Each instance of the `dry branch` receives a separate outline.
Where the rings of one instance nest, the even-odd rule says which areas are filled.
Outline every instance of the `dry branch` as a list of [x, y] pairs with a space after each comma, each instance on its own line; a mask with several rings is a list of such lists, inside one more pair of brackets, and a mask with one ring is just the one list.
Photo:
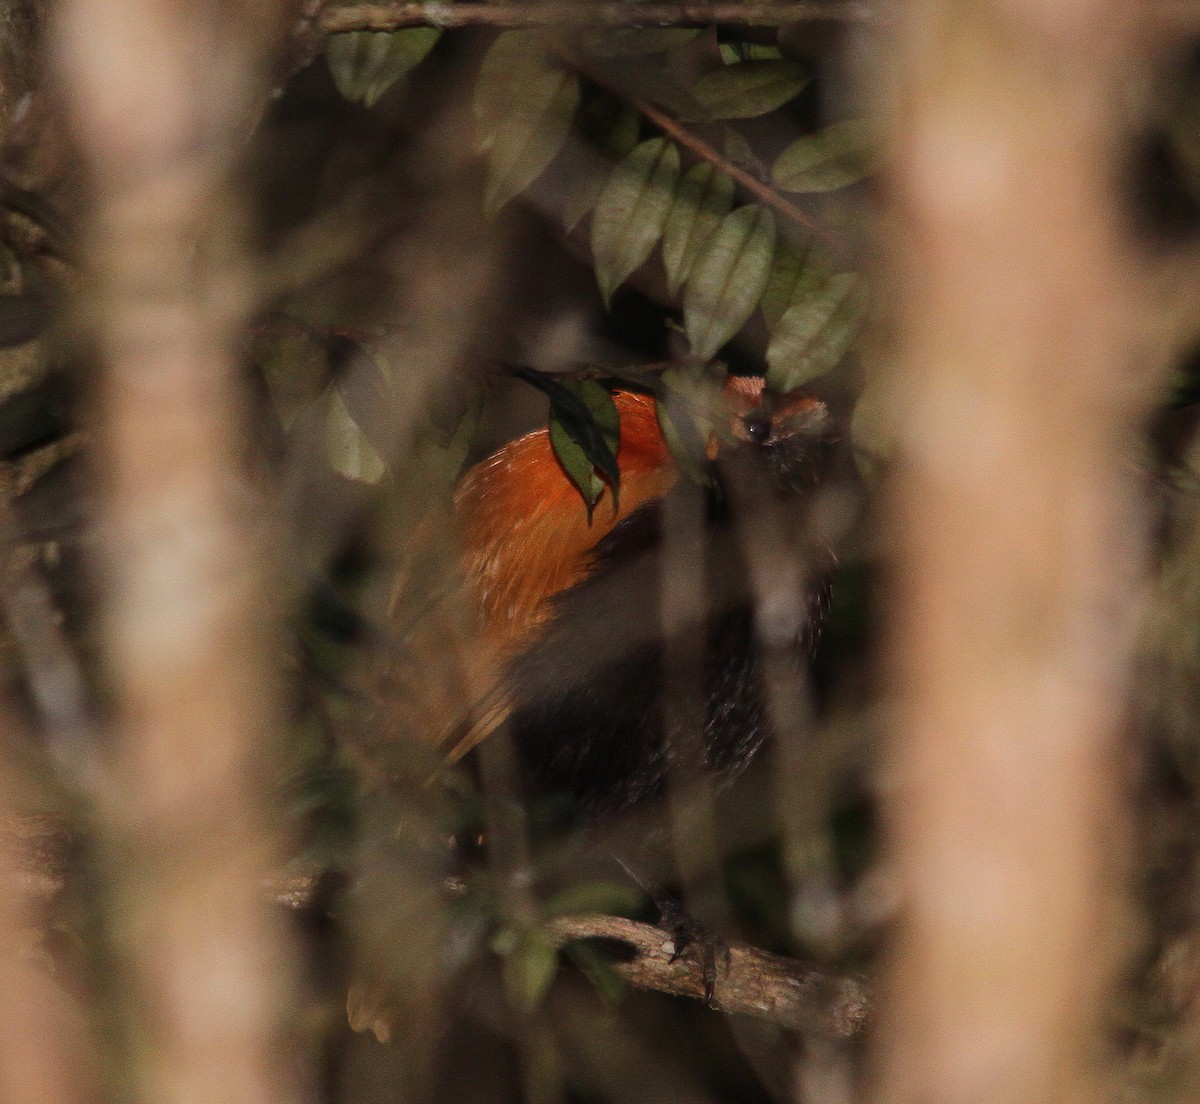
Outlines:
[[[726, 1012], [760, 1018], [797, 1031], [832, 1038], [848, 1038], [865, 1029], [872, 1006], [862, 981], [851, 976], [815, 969], [800, 962], [742, 944], [730, 944], [728, 964], [719, 960], [715, 999]], [[701, 956], [693, 947], [674, 959], [674, 945], [659, 927], [618, 917], [583, 915], [554, 919], [546, 928], [560, 945], [581, 941], [598, 941], [615, 949], [631, 948], [635, 955], [627, 960], [617, 957], [612, 964], [617, 973], [633, 987], [703, 1000], [705, 986]]]
[[720, 23], [777, 26], [816, 21], [871, 24], [881, 21], [877, 6], [863, 3], [723, 3], [705, 4], [564, 2], [544, 3], [435, 3], [358, 4], [325, 8], [315, 22], [322, 34], [362, 30], [390, 30], [423, 25], [453, 28], [472, 26], [503, 28], [548, 26], [567, 27], [618, 27], [709, 26]]

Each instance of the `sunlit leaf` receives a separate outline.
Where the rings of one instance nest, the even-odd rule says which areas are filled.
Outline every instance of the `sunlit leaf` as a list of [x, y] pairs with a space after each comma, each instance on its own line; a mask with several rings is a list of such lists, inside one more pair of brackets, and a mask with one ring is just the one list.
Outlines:
[[351, 417], [336, 387], [330, 387], [326, 417], [326, 448], [331, 467], [346, 478], [370, 484], [378, 483], [385, 471], [383, 462], [358, 425]]
[[326, 39], [325, 48], [327, 63], [339, 92], [348, 100], [372, 107], [391, 86], [425, 58], [441, 35], [441, 29], [423, 26], [390, 31], [356, 31], [333, 34]]
[[831, 370], [841, 361], [858, 333], [865, 303], [861, 279], [853, 273], [840, 273], [830, 277], [810, 295], [793, 304], [782, 317], [767, 349], [767, 386], [776, 392], [786, 393]]
[[734, 193], [733, 183], [730, 178], [706, 162], [694, 166], [682, 177], [664, 226], [662, 251], [670, 293], [675, 295], [686, 280], [699, 253], [717, 227], [732, 208]]
[[488, 178], [484, 204], [490, 215], [535, 181], [566, 142], [579, 99], [579, 82], [576, 74], [553, 61], [546, 51], [541, 39], [530, 32], [520, 31], [501, 35], [483, 60], [476, 86], [475, 111], [479, 124], [479, 147], [488, 152]]
[[606, 306], [610, 303], [613, 292], [646, 260], [660, 236], [673, 199], [679, 176], [680, 160], [677, 148], [662, 137], [640, 143], [613, 171], [598, 200], [592, 223], [592, 248], [598, 283]]
[[705, 245], [695, 263], [687, 283], [683, 304], [685, 326], [693, 355], [702, 360], [712, 359], [722, 346], [733, 337], [750, 316], [764, 291], [769, 276], [775, 240], [775, 226], [771, 212], [760, 206], [749, 204], [727, 215]]
[[777, 244], [768, 281], [760, 301], [760, 307], [769, 330], [774, 331], [785, 312], [796, 302], [808, 294], [830, 274], [811, 241], [803, 245], [782, 238]]
[[602, 58], [635, 57], [672, 50], [688, 43], [701, 33], [698, 28], [615, 28], [586, 31], [577, 37], [576, 42], [581, 51], [593, 57]]
[[752, 118], [776, 109], [795, 97], [810, 80], [803, 65], [798, 62], [779, 60], [761, 60], [728, 65], [704, 75], [691, 86], [691, 93], [710, 119]]
[[832, 125], [814, 134], [798, 140], [783, 151], [774, 163], [771, 176], [778, 186], [791, 192], [806, 193], [831, 191], [858, 182], [871, 172], [875, 130], [864, 120], [853, 120]]

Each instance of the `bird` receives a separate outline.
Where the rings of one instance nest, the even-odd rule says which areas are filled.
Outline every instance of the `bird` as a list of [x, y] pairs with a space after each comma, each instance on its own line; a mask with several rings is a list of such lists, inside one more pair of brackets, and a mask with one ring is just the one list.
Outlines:
[[[674, 459], [660, 425], [659, 399], [620, 387], [612, 393], [619, 417], [619, 496], [607, 487], [591, 511], [556, 458], [546, 428], [509, 442], [465, 473], [453, 497], [460, 572], [476, 610], [481, 646], [490, 659], [489, 689], [435, 739], [454, 763], [502, 728], [511, 736], [519, 785], [528, 801], [552, 798], [581, 823], [601, 823], [654, 801], [691, 746], [697, 767], [724, 781], [734, 777], [749, 763], [773, 729], [764, 672], [764, 649], [773, 641], [798, 668], [811, 655], [830, 609], [834, 553], [819, 540], [800, 549], [808, 561], [785, 617], [774, 611], [768, 635], [756, 619], [756, 598], [746, 546], [763, 514], [775, 514], [776, 527], [802, 533], [833, 462], [838, 437], [825, 403], [807, 394], [773, 395], [760, 377], [730, 376], [721, 391], [725, 417], [705, 446], [709, 484], [698, 490]], [[660, 615], [668, 514], [674, 499], [689, 493], [700, 497], [701, 592], [689, 616], [666, 631]], [[692, 665], [698, 700], [692, 712], [668, 709], [671, 661]], [[674, 731], [694, 722], [695, 733]]]

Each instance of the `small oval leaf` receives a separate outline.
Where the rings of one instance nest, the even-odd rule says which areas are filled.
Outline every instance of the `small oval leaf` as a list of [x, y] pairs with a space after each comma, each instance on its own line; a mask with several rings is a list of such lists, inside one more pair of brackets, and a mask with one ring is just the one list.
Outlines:
[[441, 35], [441, 30], [434, 27], [413, 27], [392, 31], [358, 31], [333, 34], [327, 38], [325, 48], [327, 64], [340, 93], [351, 102], [361, 101], [369, 109], [398, 80], [424, 60]]
[[756, 117], [778, 108], [796, 96], [810, 80], [803, 65], [797, 62], [780, 60], [757, 60], [728, 65], [704, 75], [692, 85], [690, 92], [710, 119], [736, 119]]
[[532, 1011], [537, 1008], [548, 991], [557, 973], [558, 959], [557, 947], [548, 934], [532, 929], [521, 932], [511, 951], [504, 957], [503, 974], [510, 998], [516, 1006], [525, 1011]]
[[784, 314], [794, 303], [805, 297], [830, 274], [818, 257], [811, 241], [802, 245], [782, 238], [777, 244], [769, 278], [760, 301], [760, 307], [769, 330], [773, 332]]
[[732, 210], [734, 187], [731, 179], [708, 163], [701, 163], [692, 167], [682, 178], [664, 226], [662, 253], [671, 295], [676, 295], [690, 273], [696, 258], [722, 220]]
[[331, 468], [346, 478], [370, 484], [378, 483], [385, 471], [383, 462], [362, 431], [352, 418], [337, 388], [332, 385], [329, 390], [328, 406], [326, 416], [326, 447]]
[[592, 223], [592, 248], [598, 283], [606, 306], [610, 304], [612, 294], [647, 258], [660, 236], [673, 199], [679, 175], [680, 159], [677, 148], [663, 137], [640, 143], [612, 172], [598, 200]]
[[688, 280], [683, 303], [685, 327], [693, 355], [702, 360], [711, 360], [723, 345], [733, 337], [750, 316], [764, 291], [769, 276], [775, 241], [774, 219], [768, 210], [758, 205], [749, 205], [735, 210], [724, 218], [699, 255]]
[[767, 349], [767, 387], [778, 393], [786, 393], [833, 369], [842, 359], [857, 335], [865, 304], [861, 279], [855, 273], [841, 273], [829, 277], [810, 295], [792, 305], [783, 315]]
[[595, 205], [608, 179], [612, 164], [627, 157], [637, 143], [641, 120], [640, 114], [631, 106], [607, 97], [593, 97], [580, 112], [579, 127], [586, 141], [573, 147], [570, 152], [570, 163], [562, 216], [564, 227], [569, 234]]
[[619, 489], [619, 472], [616, 457], [619, 446], [620, 428], [619, 412], [609, 391], [595, 380], [565, 381], [561, 386], [580, 401], [587, 415], [581, 418], [574, 406], [561, 402], [552, 404], [549, 426], [550, 440], [556, 456], [584, 499], [589, 517], [607, 485], [612, 487], [614, 512], [617, 508]]
[[479, 147], [488, 153], [488, 179], [484, 205], [490, 216], [536, 180], [565, 144], [579, 100], [579, 81], [575, 73], [552, 61], [540, 37], [530, 31], [515, 31], [500, 35], [484, 59], [476, 82], [474, 108], [479, 124]]
[[667, 369], [658, 378], [656, 417], [665, 442], [681, 470], [698, 485], [710, 485], [712, 481], [708, 463], [707, 446], [714, 427], [713, 411], [716, 393], [713, 379], [703, 365], [694, 364]]
[[797, 193], [808, 193], [832, 191], [860, 181], [872, 171], [872, 157], [874, 146], [874, 128], [864, 120], [853, 120], [832, 125], [814, 134], [800, 139], [783, 151], [774, 163], [771, 177], [780, 188]]

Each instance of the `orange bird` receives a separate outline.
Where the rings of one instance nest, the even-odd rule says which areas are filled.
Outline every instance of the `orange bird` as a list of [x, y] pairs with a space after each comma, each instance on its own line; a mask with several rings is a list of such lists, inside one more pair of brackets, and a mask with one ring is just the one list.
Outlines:
[[[607, 488], [589, 518], [582, 498], [556, 459], [545, 428], [509, 443], [465, 474], [454, 497], [462, 573], [478, 607], [485, 648], [496, 672], [494, 684], [467, 720], [441, 736], [456, 759], [505, 723], [509, 727], [528, 794], [566, 794], [582, 816], [608, 815], [649, 800], [660, 790], [674, 753], [663, 702], [667, 677], [668, 638], [662, 627], [663, 505], [681, 477], [661, 434], [654, 397], [618, 390], [613, 396], [619, 412], [619, 505], [615, 510]], [[729, 425], [708, 444], [715, 490], [707, 492], [704, 526], [704, 589], [692, 620], [672, 624], [670, 655], [691, 657], [702, 699], [697, 709], [704, 766], [721, 775], [734, 773], [748, 762], [770, 730], [750, 575], [736, 503], [746, 499], [762, 509], [786, 508], [795, 524], [802, 525], [826, 471], [834, 438], [825, 406], [807, 395], [771, 396], [758, 378], [730, 378], [724, 390]], [[800, 659], [812, 648], [828, 606], [831, 554], [822, 551], [795, 603], [790, 647]], [[749, 481], [753, 493], [742, 495], [737, 484]]]

